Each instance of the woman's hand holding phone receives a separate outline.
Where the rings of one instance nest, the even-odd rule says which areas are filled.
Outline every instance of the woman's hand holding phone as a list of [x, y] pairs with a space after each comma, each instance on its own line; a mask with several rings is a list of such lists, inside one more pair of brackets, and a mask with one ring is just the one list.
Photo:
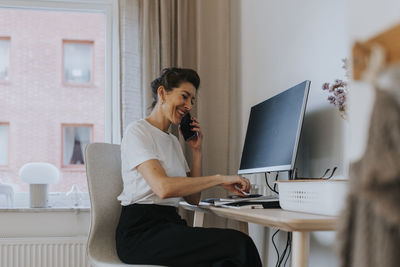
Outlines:
[[198, 121], [195, 117], [191, 117], [191, 116], [188, 112], [182, 120], [180, 126], [180, 130], [182, 135], [184, 136], [185, 140], [190, 146], [193, 150], [201, 150], [202, 137], [203, 137], [200, 127], [200, 123]]
[[192, 128], [191, 130], [197, 133], [196, 136], [195, 136], [189, 140], [188, 139], [188, 144], [190, 145], [192, 149], [196, 150], [200, 150], [201, 149], [202, 137], [203, 137], [198, 120], [194, 117], [192, 117], [192, 122], [191, 124]]

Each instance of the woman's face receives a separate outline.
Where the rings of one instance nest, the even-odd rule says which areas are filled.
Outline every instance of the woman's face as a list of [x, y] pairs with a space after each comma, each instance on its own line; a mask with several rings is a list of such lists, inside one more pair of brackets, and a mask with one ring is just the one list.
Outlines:
[[165, 101], [163, 105], [162, 103], [162, 108], [163, 112], [171, 122], [175, 124], [179, 124], [184, 115], [191, 110], [194, 104], [196, 91], [195, 87], [191, 83], [187, 82], [183, 82], [179, 87], [175, 88], [170, 92], [165, 91]]

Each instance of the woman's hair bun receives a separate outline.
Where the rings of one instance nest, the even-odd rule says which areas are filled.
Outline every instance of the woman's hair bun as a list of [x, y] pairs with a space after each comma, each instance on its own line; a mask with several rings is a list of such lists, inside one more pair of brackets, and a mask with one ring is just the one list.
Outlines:
[[158, 87], [162, 86], [161, 85], [162, 78], [160, 77], [156, 79], [151, 82], [151, 84], [152, 92], [157, 94]]

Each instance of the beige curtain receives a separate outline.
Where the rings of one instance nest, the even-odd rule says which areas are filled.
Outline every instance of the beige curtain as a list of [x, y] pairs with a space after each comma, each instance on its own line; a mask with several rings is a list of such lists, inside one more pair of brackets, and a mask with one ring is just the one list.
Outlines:
[[[140, 21], [141, 53], [142, 58], [141, 71], [143, 94], [146, 107], [145, 114], [149, 114], [152, 100], [152, 96], [149, 85], [154, 78], [158, 77], [162, 69], [167, 67], [174, 66], [192, 68], [196, 68], [196, 19], [196, 2], [188, 0], [142, 0], [139, 7], [140, 13], [139, 17]], [[177, 127], [172, 126], [171, 131], [178, 136], [178, 132]]]
[[[201, 83], [197, 98], [197, 103], [191, 113], [199, 119], [205, 137], [203, 145], [203, 175], [220, 173], [225, 174], [234, 171], [238, 164], [234, 137], [231, 133], [236, 119], [235, 98], [236, 93], [232, 88], [231, 80], [230, 41], [230, 5], [228, 0], [120, 0], [121, 75], [121, 106], [122, 130], [131, 122], [149, 114], [152, 97], [149, 83], [158, 76], [162, 68], [173, 66], [192, 68], [197, 70], [201, 79]], [[206, 225], [227, 227], [227, 220], [206, 217]], [[222, 189], [215, 188], [203, 193], [203, 197], [222, 195], [226, 194]], [[172, 127], [171, 131], [177, 135], [177, 127]], [[190, 164], [190, 153], [186, 153], [188, 160]], [[181, 142], [185, 150], [184, 142]]]
[[[236, 132], [237, 127], [236, 123], [238, 116], [236, 108], [237, 104], [236, 92], [232, 77], [231, 37], [230, 10], [230, 1], [226, 0], [212, 1], [214, 0], [202, 0], [197, 2], [197, 30], [198, 46], [197, 50], [198, 56], [197, 69], [202, 80], [198, 98], [198, 116], [205, 136], [203, 146], [203, 175], [222, 174], [233, 174], [237, 171], [238, 163]], [[206, 226], [228, 227], [237, 228], [237, 226], [234, 222], [221, 219], [222, 218], [210, 218], [206, 216]], [[203, 192], [202, 197], [226, 196], [226, 192], [218, 186]]]

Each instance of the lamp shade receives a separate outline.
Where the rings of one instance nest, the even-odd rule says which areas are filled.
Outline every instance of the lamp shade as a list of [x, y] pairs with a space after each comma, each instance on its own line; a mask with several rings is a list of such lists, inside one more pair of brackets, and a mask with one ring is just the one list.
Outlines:
[[45, 184], [54, 183], [58, 182], [60, 175], [59, 169], [52, 164], [44, 162], [31, 162], [23, 165], [19, 172], [19, 176], [22, 181], [31, 184]]

